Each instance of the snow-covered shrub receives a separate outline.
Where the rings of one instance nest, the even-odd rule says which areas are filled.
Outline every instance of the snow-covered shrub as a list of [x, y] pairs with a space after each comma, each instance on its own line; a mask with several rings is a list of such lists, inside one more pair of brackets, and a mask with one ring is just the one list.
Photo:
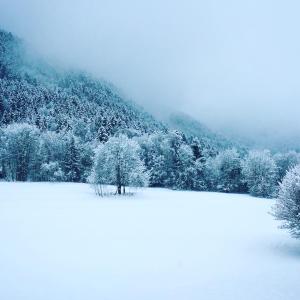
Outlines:
[[110, 138], [105, 144], [100, 145], [96, 152], [93, 169], [89, 181], [100, 188], [95, 189], [102, 195], [102, 185], [111, 184], [116, 186], [118, 195], [122, 193], [122, 186], [125, 194], [125, 186], [132, 186], [136, 187], [148, 185], [149, 176], [142, 161], [139, 156], [140, 148], [137, 142], [122, 135]]
[[297, 238], [300, 238], [300, 165], [297, 165], [288, 171], [282, 182], [280, 185], [278, 197], [276, 203], [273, 208], [273, 215], [279, 220], [283, 221], [281, 228], [288, 229], [292, 235]]
[[250, 151], [248, 155], [242, 164], [242, 172], [245, 181], [249, 190], [250, 194], [254, 196], [265, 197], [272, 197], [276, 195], [277, 189], [277, 168], [274, 160], [271, 156], [270, 152], [266, 150], [262, 151]]
[[60, 167], [58, 162], [50, 162], [48, 163], [44, 163], [41, 165], [40, 176], [41, 180], [46, 181], [63, 181], [64, 179], [64, 173]]

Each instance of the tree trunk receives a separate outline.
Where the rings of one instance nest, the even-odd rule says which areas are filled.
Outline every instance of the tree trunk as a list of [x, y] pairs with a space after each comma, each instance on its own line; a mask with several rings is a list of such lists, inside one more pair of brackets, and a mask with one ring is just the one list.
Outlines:
[[121, 195], [121, 185], [118, 185], [117, 187], [117, 191], [118, 195]]
[[123, 186], [123, 194], [125, 194], [125, 186]]
[[116, 169], [117, 175], [116, 173], [116, 178], [117, 182], [116, 183], [117, 187], [117, 191], [118, 195], [121, 195], [121, 186], [122, 188], [121, 179], [121, 174], [120, 165], [118, 164]]

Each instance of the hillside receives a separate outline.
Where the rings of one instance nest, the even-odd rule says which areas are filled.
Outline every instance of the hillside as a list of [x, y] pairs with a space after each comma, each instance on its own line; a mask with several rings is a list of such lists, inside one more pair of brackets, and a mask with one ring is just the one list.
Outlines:
[[188, 115], [181, 113], [174, 113], [167, 119], [167, 123], [170, 128], [178, 130], [184, 133], [188, 137], [197, 137], [202, 143], [202, 144], [213, 148], [219, 150], [223, 150], [229, 148], [235, 147], [239, 149], [242, 148], [241, 145], [228, 139], [222, 135], [215, 132], [211, 130], [203, 124]]
[[137, 105], [121, 96], [119, 92], [110, 84], [79, 71], [64, 71], [55, 69], [40, 59], [32, 56], [22, 41], [11, 34], [0, 30], [0, 125], [5, 125], [15, 122], [24, 122], [35, 125], [40, 128], [58, 132], [71, 130], [84, 141], [88, 141], [96, 137], [99, 141], [104, 141], [110, 136], [117, 132], [130, 130], [132, 134], [139, 134], [165, 130], [163, 125]]

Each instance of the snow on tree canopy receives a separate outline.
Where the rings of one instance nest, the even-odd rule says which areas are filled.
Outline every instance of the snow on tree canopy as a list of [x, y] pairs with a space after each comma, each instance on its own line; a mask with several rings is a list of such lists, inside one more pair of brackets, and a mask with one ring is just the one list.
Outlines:
[[283, 221], [281, 228], [288, 229], [293, 237], [300, 238], [300, 165], [298, 165], [293, 168], [289, 170], [280, 185], [279, 193], [277, 201], [273, 209], [273, 215], [279, 220]]
[[100, 185], [100, 193], [102, 196], [102, 190], [101, 186], [106, 184], [111, 184], [116, 186], [118, 195], [122, 193], [122, 186], [124, 195], [126, 186], [142, 187], [148, 185], [148, 174], [142, 161], [139, 156], [140, 152], [140, 148], [137, 142], [129, 139], [124, 135], [119, 136], [110, 138], [106, 143], [99, 146], [96, 153], [94, 165], [91, 177], [90, 178], [91, 184]]

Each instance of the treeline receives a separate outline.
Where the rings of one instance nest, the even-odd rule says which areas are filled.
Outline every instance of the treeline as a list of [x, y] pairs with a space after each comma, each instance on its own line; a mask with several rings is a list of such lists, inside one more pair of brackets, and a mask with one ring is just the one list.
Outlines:
[[96, 139], [89, 142], [84, 142], [71, 131], [63, 131], [59, 133], [39, 129], [35, 126], [24, 123], [16, 123], [0, 128], [0, 177], [5, 180], [14, 181], [53, 181], [92, 182], [99, 185], [112, 184], [116, 185], [119, 193], [121, 187], [130, 186], [139, 186], [164, 187], [183, 190], [214, 191], [237, 193], [249, 193], [254, 196], [271, 197], [276, 195], [279, 183], [289, 169], [300, 162], [300, 157], [298, 153], [294, 152], [271, 154], [268, 150], [260, 151], [240, 152], [235, 149], [229, 149], [217, 152], [203, 144], [196, 138], [187, 138], [183, 133], [176, 131], [160, 132], [135, 136], [131, 135], [117, 134], [104, 142], [100, 142]]
[[27, 124], [12, 124], [0, 129], [0, 153], [1, 161], [0, 174], [3, 179], [13, 181], [63, 181], [84, 182], [88, 175], [92, 166], [93, 148], [88, 144], [79, 143], [73, 134], [65, 133], [57, 133], [49, 131], [41, 131], [35, 126]]

